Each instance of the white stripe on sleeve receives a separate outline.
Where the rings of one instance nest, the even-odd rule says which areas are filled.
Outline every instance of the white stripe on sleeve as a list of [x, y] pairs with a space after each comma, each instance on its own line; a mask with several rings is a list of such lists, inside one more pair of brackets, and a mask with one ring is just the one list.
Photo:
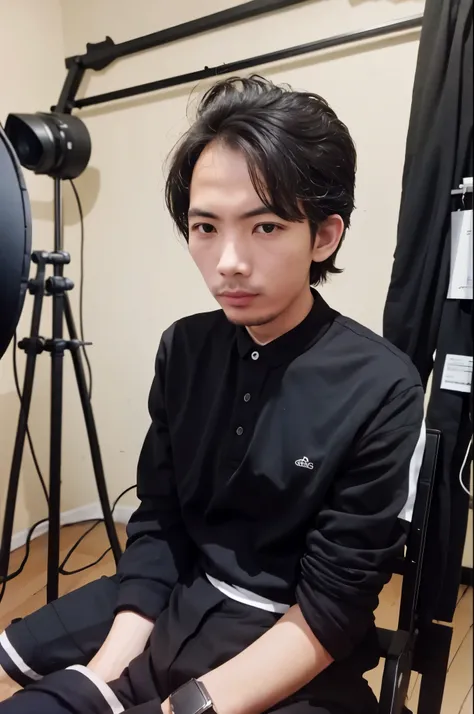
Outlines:
[[68, 670], [74, 670], [84, 675], [98, 689], [109, 706], [111, 710], [112, 714], [121, 714], [126, 711], [113, 691], [106, 682], [99, 678], [96, 674], [86, 667], [81, 665], [74, 665], [66, 668]]
[[400, 519], [411, 523], [413, 515], [414, 506], [417, 492], [418, 481], [424, 455], [426, 443], [426, 426], [423, 420], [419, 438], [410, 462], [409, 471], [409, 486], [407, 502], [399, 515]]
[[0, 636], [0, 645], [15, 665], [24, 675], [32, 680], [37, 681], [43, 679], [42, 675], [38, 674], [27, 665], [12, 645], [5, 631]]

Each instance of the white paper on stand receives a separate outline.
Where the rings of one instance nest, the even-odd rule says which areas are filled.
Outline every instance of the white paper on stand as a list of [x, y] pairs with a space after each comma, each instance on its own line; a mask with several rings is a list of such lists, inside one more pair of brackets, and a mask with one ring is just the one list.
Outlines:
[[447, 354], [443, 371], [441, 385], [441, 389], [445, 390], [456, 391], [467, 393], [471, 392], [471, 385], [473, 366], [473, 357], [464, 355]]
[[473, 300], [473, 236], [472, 232], [473, 224], [473, 214], [472, 210], [466, 210], [462, 211], [456, 211], [451, 214], [451, 257], [450, 278], [447, 299], [467, 300]]

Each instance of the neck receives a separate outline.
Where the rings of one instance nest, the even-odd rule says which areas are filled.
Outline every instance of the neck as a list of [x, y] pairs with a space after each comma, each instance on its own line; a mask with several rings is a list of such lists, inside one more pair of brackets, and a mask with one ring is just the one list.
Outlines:
[[258, 326], [246, 327], [252, 338], [260, 345], [264, 345], [277, 339], [299, 325], [308, 315], [313, 307], [314, 299], [311, 289], [303, 292], [285, 311], [269, 322]]

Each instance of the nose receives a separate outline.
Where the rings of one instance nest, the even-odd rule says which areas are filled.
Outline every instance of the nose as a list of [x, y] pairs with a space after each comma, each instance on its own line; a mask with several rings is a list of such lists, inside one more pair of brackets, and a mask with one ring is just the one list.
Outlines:
[[251, 270], [249, 257], [242, 242], [233, 237], [229, 237], [224, 240], [222, 244], [222, 250], [217, 268], [219, 273], [224, 276], [230, 276], [238, 274], [246, 276], [250, 276]]

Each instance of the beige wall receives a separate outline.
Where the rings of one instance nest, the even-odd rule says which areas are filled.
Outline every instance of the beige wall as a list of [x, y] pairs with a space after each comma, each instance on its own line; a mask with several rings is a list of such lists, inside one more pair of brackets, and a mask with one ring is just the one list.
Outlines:
[[[137, 457], [148, 422], [146, 406], [156, 348], [161, 332], [174, 320], [188, 313], [214, 308], [214, 304], [171, 225], [163, 205], [163, 161], [185, 125], [190, 86], [185, 87], [81, 111], [94, 141], [90, 167], [77, 182], [86, 214], [86, 288], [85, 311], [86, 337], [95, 343], [90, 353], [94, 371], [94, 404], [109, 489], [113, 497], [134, 481]], [[258, 69], [272, 79], [319, 92], [328, 99], [351, 129], [359, 151], [357, 210], [339, 261], [346, 271], [323, 290], [334, 306], [379, 331], [392, 262], [405, 143], [419, 35], [417, 31]], [[0, 108], [3, 118], [9, 110], [47, 108], [56, 98], [64, 76], [62, 57], [84, 51], [87, 42], [101, 41], [107, 34], [118, 42], [236, 4], [231, 0], [179, 0], [169, 3], [141, 0], [61, 0], [63, 44], [57, 2], [47, 0], [0, 0], [2, 23], [0, 30], [0, 73], [9, 65], [13, 70], [1, 78]], [[298, 7], [123, 60], [101, 73], [89, 74], [83, 90], [86, 95], [144, 82], [332, 35], [357, 30], [423, 12], [423, 0], [312, 0]], [[63, 511], [97, 500], [86, 438], [70, 363], [67, 359], [65, 393]], [[49, 360], [43, 356], [31, 424], [43, 465], [47, 467]], [[11, 453], [17, 404], [13, 391], [9, 358], [2, 361], [0, 383], [1, 455]], [[51, 236], [49, 179], [28, 176], [35, 212], [35, 246], [46, 246]], [[66, 190], [66, 245], [74, 260], [66, 274], [78, 281], [79, 229], [74, 203]], [[38, 514], [40, 501], [28, 456], [19, 527], [25, 527]], [[0, 474], [5, 482], [9, 463], [2, 458]], [[131, 495], [124, 503], [136, 503]], [[72, 300], [77, 305], [78, 290]]]
[[[63, 66], [64, 55], [60, 0], [0, 0], [0, 121], [4, 124], [8, 112], [32, 112], [40, 110], [49, 111], [50, 106], [56, 101], [64, 73]], [[8, 479], [18, 412], [18, 400], [14, 388], [11, 348], [0, 363], [0, 524], [3, 518], [5, 490]], [[48, 465], [49, 370], [49, 358], [45, 355], [39, 359], [31, 418], [31, 428], [41, 465], [46, 474]], [[26, 171], [25, 176], [32, 203], [34, 222], [33, 248], [52, 248], [52, 223], [51, 182], [48, 178], [35, 176]], [[46, 515], [46, 508], [29, 453], [26, 448], [20, 488], [15, 532], [24, 528]], [[19, 328], [19, 336], [28, 335], [31, 312], [31, 298], [27, 298], [26, 305]], [[48, 306], [46, 306], [44, 328], [49, 322]]]
[[[146, 403], [156, 348], [161, 332], [174, 320], [186, 314], [215, 307], [180, 241], [175, 235], [163, 205], [163, 161], [187, 123], [185, 117], [190, 87], [185, 87], [85, 110], [80, 113], [92, 134], [93, 152], [89, 169], [77, 183], [86, 205], [86, 336], [95, 343], [91, 351], [95, 382], [94, 401], [110, 492], [114, 496], [134, 480], [137, 456], [148, 422]], [[350, 127], [359, 151], [357, 211], [339, 263], [347, 269], [324, 290], [332, 304], [379, 331], [394, 249], [402, 167], [419, 35], [415, 32], [259, 69], [272, 79], [319, 92], [326, 97]], [[335, 34], [352, 31], [420, 13], [424, 9], [422, 0], [395, 2], [388, 0], [313, 0], [296, 8], [119, 61], [104, 72], [89, 75], [84, 94], [90, 95], [222, 63]], [[82, 53], [87, 42], [102, 40], [108, 34], [116, 43], [236, 4], [231, 0], [156, 2], [149, 0], [62, 0], [66, 54]], [[78, 412], [66, 423], [66, 448], [65, 508], [96, 500], [82, 428], [76, 431]], [[79, 232], [76, 224], [66, 234], [67, 245], [77, 259]]]
[[[161, 331], [177, 317], [215, 306], [175, 234], [163, 207], [163, 160], [184, 127], [189, 86], [82, 112], [93, 138], [93, 154], [89, 169], [77, 182], [86, 212], [86, 332], [95, 344], [91, 351], [95, 382], [94, 403], [110, 493], [114, 496], [134, 481], [137, 456], [148, 421], [146, 402], [155, 351]], [[323, 290], [335, 306], [379, 331], [393, 254], [405, 141], [418, 43], [418, 31], [400, 37], [381, 40], [259, 69], [266, 76], [324, 94], [350, 127], [359, 151], [357, 211], [339, 262], [346, 271]], [[102, 40], [108, 33], [118, 42], [233, 5], [229, 0], [178, 0], [168, 3], [141, 0], [0, 0], [0, 119], [3, 123], [8, 112], [47, 110], [56, 99], [64, 77], [63, 56], [84, 51], [86, 42]], [[424, 0], [313, 0], [296, 8], [121, 61], [101, 73], [87, 76], [85, 95], [159, 78], [401, 18], [422, 12]], [[63, 510], [97, 501], [80, 408], [70, 366], [66, 361]], [[9, 352], [0, 364], [0, 505], [2, 512], [18, 410]], [[43, 470], [48, 475], [49, 357], [39, 358], [30, 426]], [[33, 207], [35, 248], [52, 246], [51, 180], [25, 173]], [[15, 530], [23, 529], [46, 513], [31, 459], [26, 449]], [[67, 273], [78, 280], [79, 236], [77, 217], [71, 195], [66, 192], [66, 245], [75, 261]], [[28, 334], [31, 297], [19, 328], [19, 335]], [[43, 322], [43, 334], [50, 334], [49, 311]], [[472, 545], [465, 561], [472, 564]]]

